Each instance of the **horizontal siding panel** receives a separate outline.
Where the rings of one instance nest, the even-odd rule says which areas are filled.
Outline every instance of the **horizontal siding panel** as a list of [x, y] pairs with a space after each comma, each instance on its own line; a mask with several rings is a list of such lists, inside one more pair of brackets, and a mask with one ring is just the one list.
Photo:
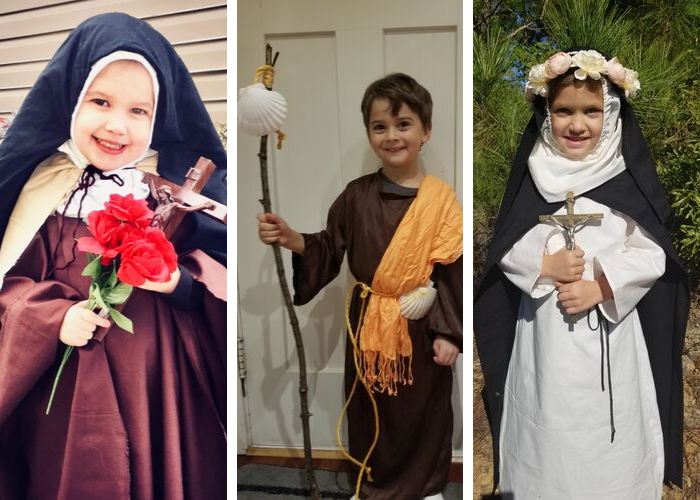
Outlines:
[[217, 73], [202, 75], [193, 75], [193, 79], [201, 98], [205, 101], [218, 100], [225, 100], [227, 97], [227, 91], [226, 84], [227, 76], [225, 72], [217, 72]]
[[28, 93], [28, 89], [22, 89], [18, 90], [6, 90], [0, 91], [0, 113], [17, 112], [21, 104]]
[[227, 65], [227, 44], [226, 40], [217, 40], [215, 41], [202, 42], [178, 46], [174, 46], [177, 52], [183, 60], [189, 71], [192, 73], [203, 71], [226, 69]]
[[227, 123], [227, 107], [226, 102], [205, 102], [206, 108], [211, 118], [214, 123]]
[[36, 37], [11, 40], [0, 40], [0, 62], [5, 63], [14, 63], [28, 61], [46, 61], [50, 59], [63, 41], [67, 38], [69, 32], [59, 33], [34, 36]]
[[[226, 40], [226, 7], [216, 9], [147, 20], [148, 22], [174, 45], [209, 40]], [[34, 37], [9, 40], [0, 40], [0, 63], [4, 64], [31, 61], [48, 61], [53, 55], [75, 26], [70, 29], [60, 33], [38, 34]], [[0, 38], [2, 33], [2, 22], [0, 22]]]
[[33, 63], [15, 65], [0, 66], [0, 90], [14, 88], [24, 88], [31, 87], [47, 63], [45, 62], [37, 62]]
[[0, 15], [31, 9], [45, 7], [69, 2], [71, 0], [27, 0], [19, 1], [5, 0], [0, 2]]
[[[204, 71], [221, 70], [226, 68], [226, 40], [204, 42], [176, 47], [176, 50], [192, 74]], [[15, 88], [28, 88], [32, 86], [40, 74], [48, 63], [48, 61], [20, 64], [0, 65], [0, 90]]]
[[141, 18], [169, 14], [225, 5], [221, 0], [89, 0], [81, 2], [51, 6], [41, 9], [19, 12], [0, 17], [0, 38], [4, 39], [18, 37], [31, 36], [39, 32], [45, 33], [49, 32], [71, 30], [81, 22], [88, 18], [101, 13], [118, 11], [127, 12], [132, 16]]
[[225, 6], [220, 8], [203, 11], [158, 18], [147, 20], [151, 25], [173, 44], [177, 44], [219, 39], [226, 39], [227, 35], [227, 26], [226, 22], [227, 10]]

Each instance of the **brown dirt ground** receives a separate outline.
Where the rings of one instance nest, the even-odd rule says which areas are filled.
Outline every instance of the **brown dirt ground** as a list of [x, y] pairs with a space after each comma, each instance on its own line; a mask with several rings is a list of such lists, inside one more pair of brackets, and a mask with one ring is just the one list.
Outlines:
[[[684, 399], [685, 415], [684, 448], [685, 461], [684, 466], [683, 489], [664, 486], [663, 500], [687, 500], [700, 498], [700, 309], [695, 308], [689, 321], [683, 358], [684, 378]], [[473, 391], [473, 482], [474, 500], [481, 499], [483, 495], [490, 495], [492, 486], [492, 471], [491, 438], [483, 404], [480, 394], [483, 387], [483, 378], [475, 346], [474, 344]]]

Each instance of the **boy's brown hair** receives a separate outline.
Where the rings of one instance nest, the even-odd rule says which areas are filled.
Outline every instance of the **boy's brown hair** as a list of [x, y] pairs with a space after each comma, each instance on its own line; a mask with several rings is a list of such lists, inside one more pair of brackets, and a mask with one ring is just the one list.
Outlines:
[[403, 73], [392, 73], [370, 84], [367, 88], [362, 99], [361, 108], [365, 128], [369, 131], [369, 122], [372, 105], [375, 99], [386, 98], [390, 104], [392, 116], [396, 116], [402, 104], [406, 104], [408, 108], [419, 116], [423, 126], [426, 130], [431, 130], [432, 106], [432, 99], [430, 93], [413, 78]]

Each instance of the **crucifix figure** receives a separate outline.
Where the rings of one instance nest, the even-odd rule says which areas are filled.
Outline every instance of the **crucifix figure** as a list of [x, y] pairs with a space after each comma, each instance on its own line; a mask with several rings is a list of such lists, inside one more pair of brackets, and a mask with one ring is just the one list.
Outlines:
[[[539, 222], [553, 222], [564, 230], [566, 241], [566, 246], [567, 250], [573, 250], [575, 247], [575, 231], [580, 227], [590, 220], [603, 220], [603, 213], [575, 214], [574, 211], [575, 197], [573, 191], [568, 191], [566, 197], [566, 214], [558, 215], [539, 215]], [[577, 315], [573, 313], [570, 317], [572, 323], [577, 322]]]
[[193, 168], [189, 169], [182, 187], [176, 184], [153, 174], [144, 174], [144, 181], [149, 184], [152, 196], [158, 201], [153, 224], [162, 229], [167, 237], [171, 237], [187, 212], [200, 211], [204, 214], [226, 225], [227, 207], [200, 194], [200, 192], [206, 184], [216, 168], [210, 160], [201, 157]]
[[564, 215], [539, 215], [539, 222], [553, 222], [564, 230], [566, 238], [566, 246], [567, 250], [573, 250], [575, 247], [575, 230], [590, 220], [602, 220], [603, 213], [579, 214], [574, 214], [574, 208], [575, 198], [573, 192], [569, 191], [566, 196], [566, 205], [567, 213]]
[[151, 192], [154, 193], [158, 204], [154, 212], [154, 216], [151, 225], [159, 228], [165, 232], [167, 229], [172, 218], [176, 212], [192, 212], [215, 208], [213, 201], [207, 201], [193, 206], [189, 206], [179, 203], [173, 196], [171, 188], [165, 184], [156, 188], [152, 181], [151, 186]]

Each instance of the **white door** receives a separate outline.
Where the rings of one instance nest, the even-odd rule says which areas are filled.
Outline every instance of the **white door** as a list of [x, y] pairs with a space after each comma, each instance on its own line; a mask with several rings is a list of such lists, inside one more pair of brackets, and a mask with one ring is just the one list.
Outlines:
[[[238, 89], [252, 83], [255, 68], [263, 64], [265, 41], [279, 52], [274, 88], [287, 98], [289, 115], [282, 129], [288, 136], [280, 152], [270, 147], [268, 161], [273, 209], [300, 232], [314, 232], [324, 228], [328, 208], [349, 181], [376, 170], [379, 162], [368, 145], [360, 111], [360, 102], [366, 85], [387, 73], [399, 71], [412, 75], [431, 92], [434, 102], [433, 134], [422, 155], [426, 170], [450, 183], [462, 197], [461, 2], [455, 0], [425, 1], [401, 0], [336, 0], [246, 0], [238, 2]], [[258, 157], [259, 139], [239, 132], [237, 146], [238, 326], [246, 351], [246, 398], [238, 397], [247, 412], [242, 422], [239, 407], [239, 451], [246, 446], [292, 448], [302, 448], [297, 354], [276, 274], [272, 250], [258, 242], [255, 213], [260, 211], [261, 188]], [[351, 281], [346, 269], [310, 303], [297, 309], [306, 350], [311, 418], [311, 439], [314, 449], [336, 449], [335, 428], [343, 400], [343, 354], [346, 341], [344, 306], [346, 290]], [[453, 445], [459, 457], [462, 453], [462, 356], [455, 370], [455, 431]], [[290, 251], [283, 250], [288, 282], [292, 280]]]

